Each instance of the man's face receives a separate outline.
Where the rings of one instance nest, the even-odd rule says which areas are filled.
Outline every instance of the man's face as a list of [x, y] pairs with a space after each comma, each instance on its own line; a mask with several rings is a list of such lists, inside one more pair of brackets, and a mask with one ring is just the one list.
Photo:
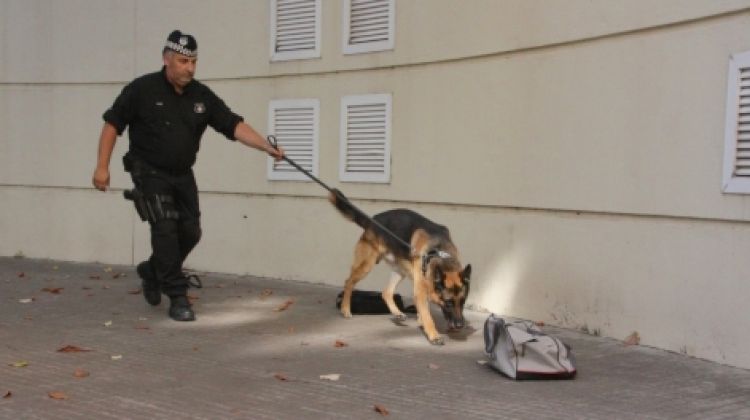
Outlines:
[[172, 51], [168, 51], [163, 55], [164, 64], [166, 68], [166, 75], [169, 81], [174, 85], [180, 88], [185, 87], [194, 77], [196, 67], [197, 57], [189, 57]]

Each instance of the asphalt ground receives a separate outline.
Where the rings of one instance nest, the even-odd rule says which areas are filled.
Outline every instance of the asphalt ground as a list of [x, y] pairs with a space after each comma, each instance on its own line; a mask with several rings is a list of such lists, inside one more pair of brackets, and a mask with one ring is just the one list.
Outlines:
[[204, 289], [190, 289], [198, 320], [182, 324], [167, 318], [167, 299], [155, 308], [144, 302], [134, 267], [4, 257], [0, 259], [0, 419], [250, 419], [351, 418], [458, 419], [750, 419], [750, 371], [575, 331], [545, 326], [544, 331], [557, 336], [571, 346], [579, 367], [576, 379], [560, 381], [512, 381], [484, 365], [482, 325], [488, 313], [466, 311], [470, 324], [464, 331], [448, 335], [444, 346], [430, 346], [412, 318], [399, 327], [386, 315], [363, 315], [344, 320], [334, 306], [340, 288], [250, 276], [202, 273]]

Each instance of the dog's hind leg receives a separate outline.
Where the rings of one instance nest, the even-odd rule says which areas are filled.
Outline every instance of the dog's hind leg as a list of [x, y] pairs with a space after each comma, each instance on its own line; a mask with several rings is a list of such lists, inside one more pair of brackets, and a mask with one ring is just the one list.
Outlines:
[[345, 283], [340, 310], [343, 316], [347, 318], [351, 318], [351, 296], [355, 285], [371, 271], [377, 261], [378, 253], [371, 243], [365, 240], [364, 234], [357, 243], [355, 247], [354, 258], [349, 276]]
[[396, 271], [393, 271], [388, 284], [382, 293], [382, 297], [387, 305], [392, 315], [394, 315], [396, 321], [406, 321], [406, 315], [401, 312], [395, 303], [394, 298], [394, 294], [397, 287], [400, 282], [404, 276], [400, 273]]

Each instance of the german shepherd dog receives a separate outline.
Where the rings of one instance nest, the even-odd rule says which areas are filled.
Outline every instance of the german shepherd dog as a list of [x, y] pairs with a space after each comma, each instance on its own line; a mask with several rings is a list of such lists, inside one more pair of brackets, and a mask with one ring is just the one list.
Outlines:
[[[365, 229], [354, 248], [354, 258], [349, 276], [345, 283], [340, 309], [343, 317], [351, 318], [351, 296], [355, 285], [371, 271], [374, 265], [385, 259], [393, 270], [390, 281], [381, 294], [396, 322], [407, 318], [397, 307], [393, 298], [396, 287], [405, 276], [413, 280], [413, 295], [419, 322], [429, 342], [436, 345], [445, 344], [437, 330], [429, 309], [429, 301], [439, 305], [450, 329], [462, 329], [465, 324], [463, 313], [464, 304], [469, 292], [471, 266], [462, 267], [457, 250], [446, 227], [435, 223], [415, 212], [407, 209], [397, 209], [385, 211], [374, 216], [375, 224], [349, 202], [340, 191], [333, 189], [328, 200], [346, 217]], [[406, 243], [410, 244], [410, 248], [386, 232], [378, 224], [384, 227]]]

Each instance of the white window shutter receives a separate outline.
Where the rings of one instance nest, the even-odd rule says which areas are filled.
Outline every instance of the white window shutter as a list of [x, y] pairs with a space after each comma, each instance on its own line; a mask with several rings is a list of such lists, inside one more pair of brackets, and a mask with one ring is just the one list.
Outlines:
[[733, 55], [730, 60], [728, 80], [725, 137], [725, 151], [723, 185], [724, 192], [733, 193], [750, 193], [750, 51]]
[[[288, 100], [274, 100], [269, 103], [269, 133], [275, 135], [278, 145], [282, 147], [289, 158], [314, 175], [318, 175], [319, 114], [319, 99], [290, 99]], [[283, 160], [277, 162], [269, 156], [268, 160], [267, 175], [269, 180], [290, 180], [309, 181], [308, 177]]]
[[344, 0], [343, 25], [343, 50], [344, 54], [352, 54], [377, 51], [390, 50], [394, 48], [395, 22], [395, 5], [394, 0]]
[[390, 182], [391, 116], [391, 94], [385, 94], [346, 96], [342, 98], [341, 111], [340, 176], [341, 181], [386, 183]]
[[320, 58], [321, 26], [321, 0], [271, 0], [271, 61], [277, 61], [312, 58]]

